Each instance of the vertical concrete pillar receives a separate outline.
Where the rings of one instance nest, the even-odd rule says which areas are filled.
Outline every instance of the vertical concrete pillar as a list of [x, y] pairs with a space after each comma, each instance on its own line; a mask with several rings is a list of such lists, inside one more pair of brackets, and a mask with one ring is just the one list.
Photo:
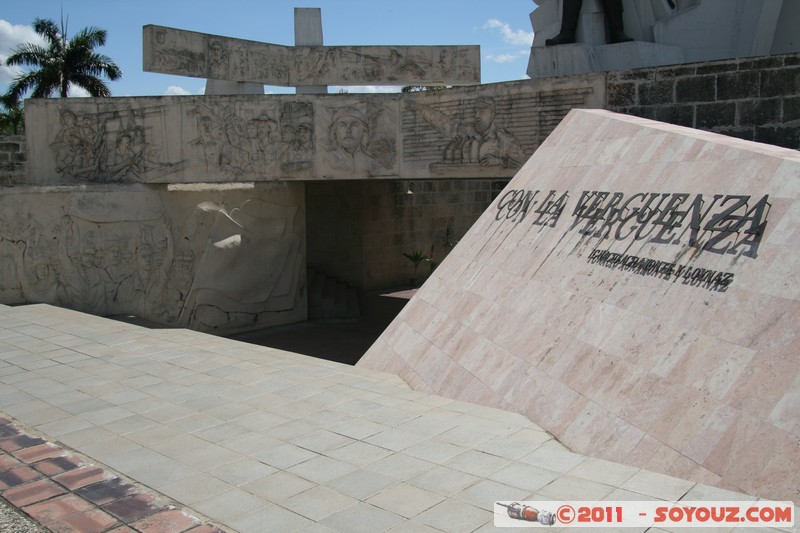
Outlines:
[[[323, 46], [323, 38], [321, 12], [321, 8], [295, 8], [294, 15], [295, 46]], [[300, 86], [296, 87], [296, 94], [325, 94], [329, 91], [326, 85], [316, 85], [314, 86]]]

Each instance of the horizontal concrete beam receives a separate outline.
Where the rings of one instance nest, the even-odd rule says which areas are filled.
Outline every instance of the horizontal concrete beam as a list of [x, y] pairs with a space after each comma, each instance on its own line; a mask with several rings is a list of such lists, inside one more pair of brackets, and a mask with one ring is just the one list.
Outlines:
[[26, 102], [26, 125], [30, 184], [46, 185], [84, 183], [168, 183], [290, 181], [309, 181], [325, 179], [407, 179], [492, 178], [512, 177], [572, 107], [602, 107], [606, 99], [603, 75], [572, 78], [568, 84], [555, 81], [528, 81], [412, 93], [312, 95], [177, 96], [98, 99], [32, 99]]
[[293, 47], [213, 35], [147, 24], [143, 29], [143, 67], [145, 71], [209, 79], [260, 83], [277, 86], [339, 85], [468, 85], [480, 83], [480, 47], [476, 45], [462, 46], [299, 46]]

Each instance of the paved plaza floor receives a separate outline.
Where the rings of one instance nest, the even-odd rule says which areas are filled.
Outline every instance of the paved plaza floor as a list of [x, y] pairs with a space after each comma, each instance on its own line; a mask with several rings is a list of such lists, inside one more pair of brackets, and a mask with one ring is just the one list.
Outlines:
[[397, 376], [182, 329], [153, 329], [44, 305], [0, 308], [0, 494], [49, 529], [68, 531], [262, 532], [317, 531], [366, 532], [493, 531], [493, 507], [496, 500], [756, 500], [749, 496], [572, 453], [531, 421], [517, 414], [413, 391]]

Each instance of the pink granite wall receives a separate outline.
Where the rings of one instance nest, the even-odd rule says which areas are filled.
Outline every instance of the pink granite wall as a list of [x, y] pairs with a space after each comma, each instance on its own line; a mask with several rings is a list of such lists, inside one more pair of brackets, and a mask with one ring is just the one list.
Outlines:
[[800, 292], [800, 152], [603, 111], [573, 110], [515, 177], [358, 364], [397, 373], [414, 388], [522, 412], [575, 451], [774, 499], [800, 501], [800, 337], [797, 333]]

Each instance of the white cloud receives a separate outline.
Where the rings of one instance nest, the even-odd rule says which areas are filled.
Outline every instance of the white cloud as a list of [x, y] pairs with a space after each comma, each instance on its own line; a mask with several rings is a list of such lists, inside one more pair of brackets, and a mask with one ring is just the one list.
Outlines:
[[496, 55], [488, 54], [484, 57], [489, 61], [497, 63], [504, 63], [513, 62], [518, 60], [522, 58], [528, 57], [530, 52], [529, 50], [521, 50], [515, 53], [508, 53]]
[[171, 85], [166, 90], [164, 94], [167, 95], [192, 95], [191, 92], [179, 86]]
[[492, 55], [490, 54], [486, 56], [487, 60], [497, 63], [506, 63], [514, 61], [519, 57], [513, 54], [508, 54]]
[[11, 50], [20, 44], [28, 42], [40, 45], [46, 45], [44, 39], [35, 32], [31, 26], [23, 25], [13, 25], [5, 20], [0, 19], [0, 54], [6, 56], [10, 54]]
[[31, 26], [23, 25], [13, 25], [5, 20], [0, 19], [0, 59], [4, 63], [0, 68], [0, 84], [9, 84], [23, 71], [20, 67], [14, 66], [5, 66], [5, 61], [12, 52], [14, 48], [20, 44], [29, 42], [40, 45], [44, 45], [45, 41], [35, 32]]
[[363, 93], [375, 94], [382, 93], [397, 93], [401, 92], [402, 86], [373, 86], [346, 86], [342, 87], [338, 86], [331, 86], [327, 89], [329, 93], [338, 93], [342, 92], [358, 94]]
[[[20, 68], [15, 66], [11, 67], [4, 66], [0, 66], [0, 84], [10, 84], [22, 71]], [[0, 55], [0, 61], [5, 62], [6, 56]]]
[[90, 93], [85, 89], [76, 85], [71, 84], [68, 90], [68, 97], [91, 97]]
[[483, 29], [490, 29], [499, 30], [500, 33], [504, 41], [509, 44], [530, 46], [532, 44], [534, 33], [525, 31], [521, 29], [516, 30], [512, 29], [510, 25], [497, 19], [490, 19], [484, 24]]

